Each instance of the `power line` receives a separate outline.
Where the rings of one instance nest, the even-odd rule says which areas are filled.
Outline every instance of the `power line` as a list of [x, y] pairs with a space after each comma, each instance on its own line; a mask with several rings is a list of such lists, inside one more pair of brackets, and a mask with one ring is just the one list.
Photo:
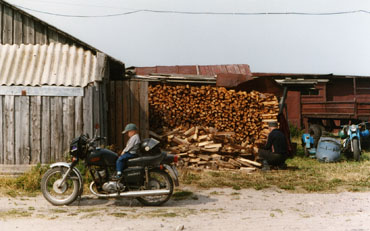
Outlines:
[[17, 5], [13, 5], [19, 8], [39, 13], [56, 16], [64, 17], [87, 18], [111, 17], [114, 17], [146, 12], [148, 13], [171, 14], [199, 15], [214, 15], [237, 16], [247, 16], [270, 15], [291, 15], [314, 16], [328, 16], [337, 15], [354, 14], [361, 13], [370, 14], [370, 11], [364, 10], [341, 11], [337, 12], [324, 12], [320, 13], [306, 12], [205, 12], [185, 11], [163, 10], [141, 9], [134, 10], [120, 13], [100, 15], [72, 15], [56, 13], [38, 10], [25, 7]]

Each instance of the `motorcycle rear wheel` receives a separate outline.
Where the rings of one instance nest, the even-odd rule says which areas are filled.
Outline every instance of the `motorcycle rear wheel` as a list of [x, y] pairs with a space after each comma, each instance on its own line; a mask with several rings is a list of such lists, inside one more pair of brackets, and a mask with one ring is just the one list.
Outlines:
[[63, 176], [67, 171], [67, 167], [62, 167], [58, 168], [54, 168], [50, 169], [46, 172], [42, 178], [41, 183], [41, 190], [45, 199], [54, 205], [60, 206], [61, 205], [66, 205], [70, 204], [75, 201], [79, 194], [80, 184], [77, 177], [76, 178], [72, 178], [73, 173], [70, 174], [65, 181], [60, 187], [57, 186], [60, 182]]
[[155, 196], [149, 196], [135, 198], [144, 205], [149, 206], [158, 206], [163, 204], [169, 200], [173, 193], [173, 188], [174, 188], [172, 179], [166, 171], [160, 170], [153, 170], [149, 172], [149, 190], [164, 189], [166, 189], [170, 191], [170, 193], [165, 195]]

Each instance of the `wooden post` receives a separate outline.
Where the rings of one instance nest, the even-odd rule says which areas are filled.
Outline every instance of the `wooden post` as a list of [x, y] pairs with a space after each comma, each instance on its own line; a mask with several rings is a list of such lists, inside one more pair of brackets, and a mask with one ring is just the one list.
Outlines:
[[123, 111], [123, 97], [122, 99], [123, 93], [123, 82], [121, 81], [115, 81], [115, 106], [116, 112], [115, 110], [116, 121], [115, 128], [116, 126], [115, 132], [116, 130], [115, 137], [117, 147], [119, 150], [123, 149], [124, 145], [124, 141], [123, 139], [124, 135], [122, 133], [123, 130], [125, 125], [123, 119], [124, 116]]
[[44, 96], [42, 98], [42, 113], [41, 134], [41, 138], [42, 142], [41, 149], [41, 163], [42, 163], [46, 164], [51, 163], [51, 113], [50, 115], [51, 110], [50, 103], [50, 98], [52, 97]]
[[141, 138], [148, 138], [149, 136], [149, 117], [148, 90], [148, 82], [144, 81], [141, 81], [140, 84], [140, 90], [139, 94], [140, 104], [140, 124]]
[[14, 140], [15, 136], [14, 131], [14, 96], [8, 95], [6, 95], [4, 99], [4, 128], [3, 132], [4, 136], [4, 164], [15, 164], [14, 147]]
[[41, 114], [41, 96], [32, 96], [30, 100], [31, 102], [30, 108], [31, 114], [31, 140], [31, 163], [34, 164], [40, 163], [41, 159], [41, 121], [42, 123]]
[[30, 141], [29, 143], [30, 133], [29, 129], [30, 127], [30, 113], [29, 115], [30, 107], [30, 102], [28, 96], [16, 96], [15, 99], [15, 156], [16, 164], [30, 164], [31, 157], [30, 154]]
[[140, 86], [138, 81], [130, 81], [131, 99], [130, 111], [131, 113], [131, 122], [137, 125], [138, 126], [140, 126], [140, 101], [139, 103], [140, 96], [139, 94], [140, 90]]
[[83, 135], [83, 97], [79, 96], [75, 98], [75, 136], [80, 136], [82, 133]]
[[[131, 102], [132, 96], [131, 98], [130, 81], [128, 80], [124, 80], [126, 81], [123, 81], [122, 100], [123, 106], [123, 126], [131, 122], [131, 107], [130, 109]], [[124, 144], [126, 144], [128, 140], [128, 136], [124, 136]], [[123, 129], [125, 127], [122, 127], [122, 131]]]
[[62, 98], [60, 97], [51, 97], [50, 101], [51, 111], [51, 162], [57, 161], [61, 161], [63, 156], [63, 146], [62, 148], [63, 142], [63, 111]]
[[91, 137], [94, 135], [94, 131], [93, 120], [94, 122], [93, 115], [93, 106], [92, 108], [93, 100], [93, 88], [91, 85], [86, 87], [85, 88], [84, 90], [85, 92], [83, 100], [83, 133], [85, 134], [89, 134], [90, 138]]
[[116, 139], [117, 141], [116, 134], [116, 120], [115, 97], [115, 81], [110, 81], [109, 84], [109, 91], [108, 89], [109, 95], [109, 100], [108, 119], [108, 127], [109, 125], [108, 132], [108, 137], [110, 144], [116, 144]]
[[63, 127], [62, 125], [63, 133], [63, 149], [62, 153], [66, 153], [69, 149], [69, 145], [75, 135], [74, 133], [75, 129], [74, 127], [75, 125], [75, 112], [74, 97], [63, 97]]

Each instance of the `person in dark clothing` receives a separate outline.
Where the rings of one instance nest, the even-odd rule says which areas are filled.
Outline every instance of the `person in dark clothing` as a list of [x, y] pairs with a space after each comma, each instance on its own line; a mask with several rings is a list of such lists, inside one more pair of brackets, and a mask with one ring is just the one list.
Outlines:
[[262, 160], [263, 165], [262, 170], [269, 170], [271, 164], [271, 166], [275, 166], [282, 169], [286, 169], [286, 166], [285, 161], [287, 158], [287, 148], [285, 135], [278, 129], [278, 124], [275, 122], [271, 122], [270, 121], [269, 126], [270, 133], [269, 133], [267, 142], [264, 148], [258, 150], [258, 154], [259, 156]]

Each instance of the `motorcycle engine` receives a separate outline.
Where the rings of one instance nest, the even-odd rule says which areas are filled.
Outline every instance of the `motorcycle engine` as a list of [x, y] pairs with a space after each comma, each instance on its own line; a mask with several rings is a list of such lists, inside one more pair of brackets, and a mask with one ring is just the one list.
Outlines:
[[118, 191], [118, 190], [122, 191], [124, 189], [124, 185], [116, 181], [109, 181], [105, 183], [104, 183], [102, 187], [103, 190], [109, 193], [114, 193]]

